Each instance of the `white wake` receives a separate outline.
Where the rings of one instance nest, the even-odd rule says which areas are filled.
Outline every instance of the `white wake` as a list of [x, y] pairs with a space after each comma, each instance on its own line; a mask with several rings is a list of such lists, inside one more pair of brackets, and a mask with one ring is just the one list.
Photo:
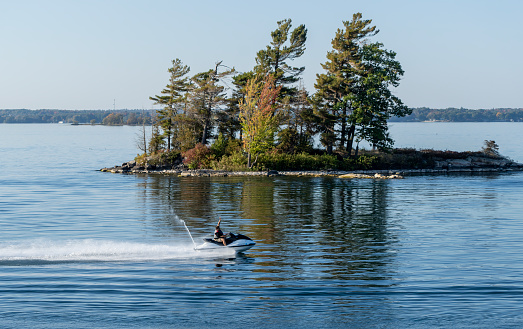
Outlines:
[[42, 240], [7, 243], [0, 243], [0, 262], [19, 261], [69, 262], [82, 261], [92, 262], [95, 261], [105, 262], [112, 261], [136, 261], [159, 260], [177, 259], [201, 257], [227, 256], [234, 255], [234, 251], [228, 250], [229, 249], [203, 252], [194, 250], [194, 245], [128, 242], [88, 239], [80, 239], [82, 240], [52, 241], [46, 241]]

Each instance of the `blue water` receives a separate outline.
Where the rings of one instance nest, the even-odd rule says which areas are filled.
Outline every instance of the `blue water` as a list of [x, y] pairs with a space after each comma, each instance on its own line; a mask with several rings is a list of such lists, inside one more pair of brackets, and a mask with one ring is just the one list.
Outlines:
[[[417, 176], [399, 180], [343, 180], [335, 178], [239, 177], [192, 178], [156, 175], [142, 176], [101, 173], [95, 169], [128, 161], [137, 154], [133, 141], [139, 128], [55, 125], [0, 125], [0, 151], [3, 167], [0, 177], [0, 324], [1, 328], [207, 328], [216, 326], [266, 328], [297, 328], [308, 326], [323, 328], [522, 328], [523, 278], [523, 174], [519, 172], [483, 175]], [[482, 139], [496, 139], [503, 153], [523, 160], [518, 125], [499, 126], [440, 124], [440, 131], [452, 131], [451, 149], [467, 148], [467, 140], [480, 130], [491, 129], [491, 135]], [[242, 232], [253, 238], [258, 244], [244, 254], [196, 252], [182, 221], [186, 223], [197, 243], [212, 230], [220, 216], [224, 231]], [[407, 123], [392, 127], [399, 144], [414, 140], [424, 148], [438, 148], [439, 138], [428, 138], [438, 126]], [[483, 140], [469, 144], [468, 148], [481, 148]]]

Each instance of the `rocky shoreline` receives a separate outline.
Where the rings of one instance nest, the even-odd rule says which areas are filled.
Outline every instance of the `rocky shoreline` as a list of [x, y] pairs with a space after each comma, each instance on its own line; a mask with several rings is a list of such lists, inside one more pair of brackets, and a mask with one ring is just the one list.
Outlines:
[[299, 170], [297, 171], [277, 171], [273, 170], [265, 171], [234, 171], [236, 172], [213, 170], [208, 169], [192, 170], [186, 169], [180, 164], [173, 168], [172, 166], [153, 166], [149, 165], [143, 166], [138, 165], [134, 160], [124, 163], [120, 166], [99, 169], [104, 172], [127, 174], [151, 174], [174, 175], [183, 177], [240, 176], [328, 176], [343, 178], [395, 179], [410, 175], [429, 174], [472, 173], [483, 173], [513, 171], [519, 171], [523, 170], [523, 164], [504, 158], [498, 158], [474, 156], [470, 156], [465, 159], [449, 159], [440, 161], [436, 161], [434, 168], [428, 168], [420, 169], [416, 168], [389, 170], [362, 170], [350, 171], [332, 170], [310, 171]]

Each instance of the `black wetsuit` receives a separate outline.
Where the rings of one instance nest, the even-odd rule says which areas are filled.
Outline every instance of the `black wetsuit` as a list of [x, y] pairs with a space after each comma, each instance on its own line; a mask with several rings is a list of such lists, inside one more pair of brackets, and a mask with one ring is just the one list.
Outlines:
[[215, 229], [214, 237], [215, 239], [219, 239], [220, 238], [224, 235], [222, 231], [220, 230], [222, 229], [217, 229], [216, 231]]

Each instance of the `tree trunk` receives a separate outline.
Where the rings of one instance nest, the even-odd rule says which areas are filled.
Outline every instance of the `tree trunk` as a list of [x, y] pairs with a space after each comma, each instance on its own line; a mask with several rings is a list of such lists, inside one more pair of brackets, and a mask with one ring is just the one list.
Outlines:
[[172, 120], [170, 117], [168, 120], [168, 128], [166, 132], [167, 134], [167, 148], [169, 152], [170, 150], [171, 144], [171, 140], [172, 124]]
[[143, 114], [143, 122], [142, 126], [143, 138], [143, 150], [146, 155], [147, 153], [147, 143], [146, 132], [145, 123], [146, 121], [145, 114]]
[[341, 128], [340, 135], [341, 133], [340, 140], [340, 150], [343, 149], [344, 144], [345, 146], [345, 142], [347, 135], [347, 131], [346, 133], [347, 127], [346, 129], [347, 123], [347, 111], [346, 106], [344, 106], [342, 111], [341, 122]]
[[203, 128], [203, 131], [201, 143], [205, 145], [207, 144], [208, 127], [208, 123], [206, 122]]
[[349, 129], [347, 140], [347, 143], [346, 150], [350, 156], [352, 152], [353, 143], [354, 139], [355, 128], [356, 128], [354, 124], [352, 124]]

